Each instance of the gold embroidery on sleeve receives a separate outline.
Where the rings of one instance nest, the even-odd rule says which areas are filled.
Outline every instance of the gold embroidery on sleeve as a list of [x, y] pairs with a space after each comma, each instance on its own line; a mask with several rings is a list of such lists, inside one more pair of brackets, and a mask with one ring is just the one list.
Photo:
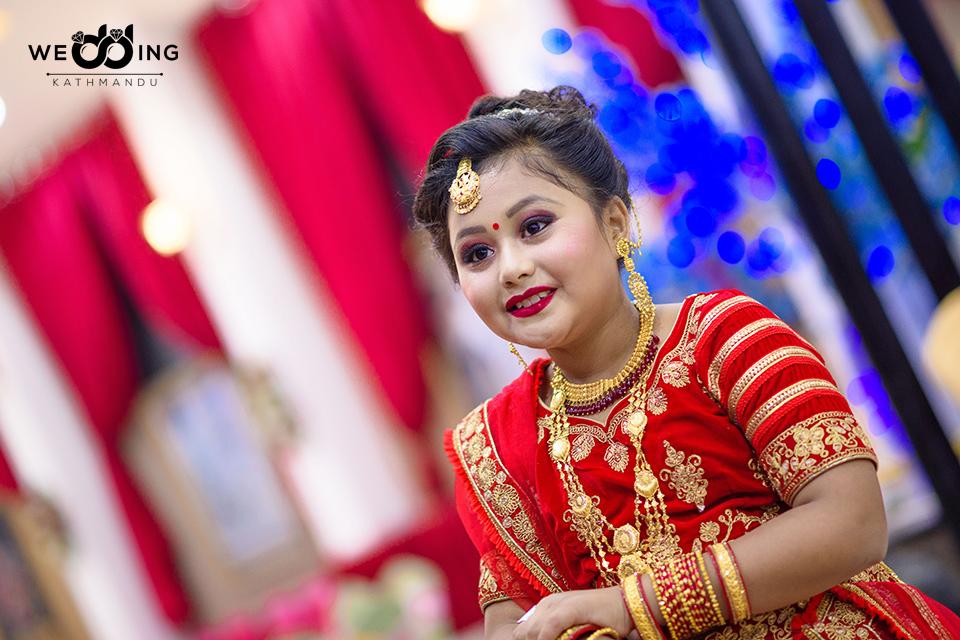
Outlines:
[[708, 487], [708, 482], [704, 477], [704, 470], [701, 466], [702, 460], [699, 455], [686, 456], [685, 452], [677, 450], [665, 439], [663, 443], [666, 451], [666, 464], [668, 468], [660, 471], [661, 480], [667, 481], [669, 487], [675, 491], [680, 499], [687, 503], [695, 505], [700, 512], [704, 510]]
[[799, 490], [816, 476], [830, 468], [854, 458], [866, 458], [876, 461], [876, 457], [869, 443], [868, 437], [852, 415], [846, 412], [835, 411], [820, 413], [794, 425], [773, 439], [760, 454], [761, 463], [768, 473], [778, 492], [788, 504]]
[[793, 331], [787, 325], [777, 318], [762, 318], [748, 324], [732, 334], [716, 352], [708, 368], [708, 387], [715, 397], [720, 398], [721, 394], [719, 380], [728, 356], [734, 350], [748, 338], [765, 329], [772, 327], [777, 327], [784, 333]]
[[731, 389], [728, 399], [727, 404], [731, 421], [735, 424], [739, 424], [738, 419], [738, 407], [741, 397], [745, 391], [767, 371], [773, 366], [786, 359], [793, 357], [799, 357], [808, 358], [819, 362], [815, 355], [807, 348], [796, 346], [780, 347], [760, 359], [744, 372]]
[[771, 397], [758, 409], [754, 412], [747, 424], [745, 431], [746, 437], [750, 440], [768, 418], [787, 403], [812, 390], [819, 389], [826, 389], [840, 392], [833, 383], [827, 380], [814, 378], [799, 381], [782, 390]]
[[717, 317], [733, 306], [752, 303], [758, 305], [760, 304], [748, 296], [744, 295], [737, 295], [718, 304], [709, 311], [703, 318], [699, 325], [696, 342], [699, 343], [700, 337], [707, 332]]

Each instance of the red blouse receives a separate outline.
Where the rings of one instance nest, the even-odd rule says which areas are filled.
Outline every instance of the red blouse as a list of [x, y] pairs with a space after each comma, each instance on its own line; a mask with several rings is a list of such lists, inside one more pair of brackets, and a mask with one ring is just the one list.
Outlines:
[[[867, 437], [816, 350], [765, 307], [737, 290], [723, 290], [688, 297], [653, 363], [647, 383], [647, 426], [641, 446], [664, 494], [669, 521], [677, 528], [672, 553], [687, 552], [736, 538], [787, 509], [805, 484], [828, 469], [857, 457], [877, 461]], [[549, 414], [538, 393], [548, 360], [538, 359], [531, 366], [534, 376], [524, 374], [469, 414], [447, 437], [447, 450], [457, 471], [457, 502], [462, 521], [481, 555], [480, 607], [508, 598], [526, 609], [548, 593], [601, 586], [597, 562], [563, 517], [568, 500], [547, 448]], [[931, 606], [941, 606], [901, 582], [883, 563], [808, 602], [760, 615], [747, 622], [718, 629], [710, 638], [766, 638], [813, 637], [804, 624], [839, 625], [866, 638], [919, 638], [952, 636], [925, 635], [923, 620]], [[599, 508], [614, 527], [634, 522], [634, 451], [623, 425], [627, 412], [627, 399], [619, 400], [604, 423], [570, 415], [572, 463], [587, 494], [599, 496]], [[893, 585], [913, 590], [907, 595], [874, 586]], [[868, 584], [881, 591], [849, 595]], [[910, 600], [912, 608], [908, 613], [900, 600]], [[609, 555], [613, 568], [620, 558]]]

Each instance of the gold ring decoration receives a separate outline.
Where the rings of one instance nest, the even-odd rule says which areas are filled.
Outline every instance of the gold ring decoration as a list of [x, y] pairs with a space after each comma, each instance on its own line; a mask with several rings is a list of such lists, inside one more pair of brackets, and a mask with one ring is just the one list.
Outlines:
[[449, 188], [449, 192], [457, 213], [462, 215], [468, 213], [474, 209], [481, 199], [479, 175], [472, 168], [472, 162], [470, 158], [465, 157], [460, 160], [455, 179]]

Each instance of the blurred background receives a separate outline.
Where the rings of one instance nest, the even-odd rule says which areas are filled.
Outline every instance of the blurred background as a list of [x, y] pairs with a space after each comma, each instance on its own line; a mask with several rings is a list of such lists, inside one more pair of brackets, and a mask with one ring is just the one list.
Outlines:
[[95, 639], [427, 638], [483, 637], [476, 595], [479, 561], [452, 508], [451, 475], [441, 449], [442, 431], [520, 373], [515, 358], [475, 317], [422, 236], [410, 231], [409, 206], [429, 150], [439, 133], [461, 120], [476, 96], [571, 84], [598, 106], [599, 123], [628, 167], [646, 242], [638, 263], [658, 303], [676, 301], [693, 292], [734, 286], [763, 301], [819, 348], [877, 448], [891, 539], [888, 562], [901, 576], [960, 611], [960, 338], [960, 83], [960, 3], [955, 0], [232, 0], [3, 0], [0, 17], [0, 640]]

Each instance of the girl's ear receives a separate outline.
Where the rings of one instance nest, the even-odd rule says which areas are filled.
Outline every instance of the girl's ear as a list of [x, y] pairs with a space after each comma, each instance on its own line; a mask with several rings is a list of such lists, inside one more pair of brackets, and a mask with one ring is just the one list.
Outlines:
[[616, 253], [616, 244], [618, 239], [624, 237], [629, 239], [630, 235], [629, 224], [629, 212], [623, 200], [617, 196], [613, 196], [605, 207], [602, 215], [603, 227], [606, 239], [613, 252]]

